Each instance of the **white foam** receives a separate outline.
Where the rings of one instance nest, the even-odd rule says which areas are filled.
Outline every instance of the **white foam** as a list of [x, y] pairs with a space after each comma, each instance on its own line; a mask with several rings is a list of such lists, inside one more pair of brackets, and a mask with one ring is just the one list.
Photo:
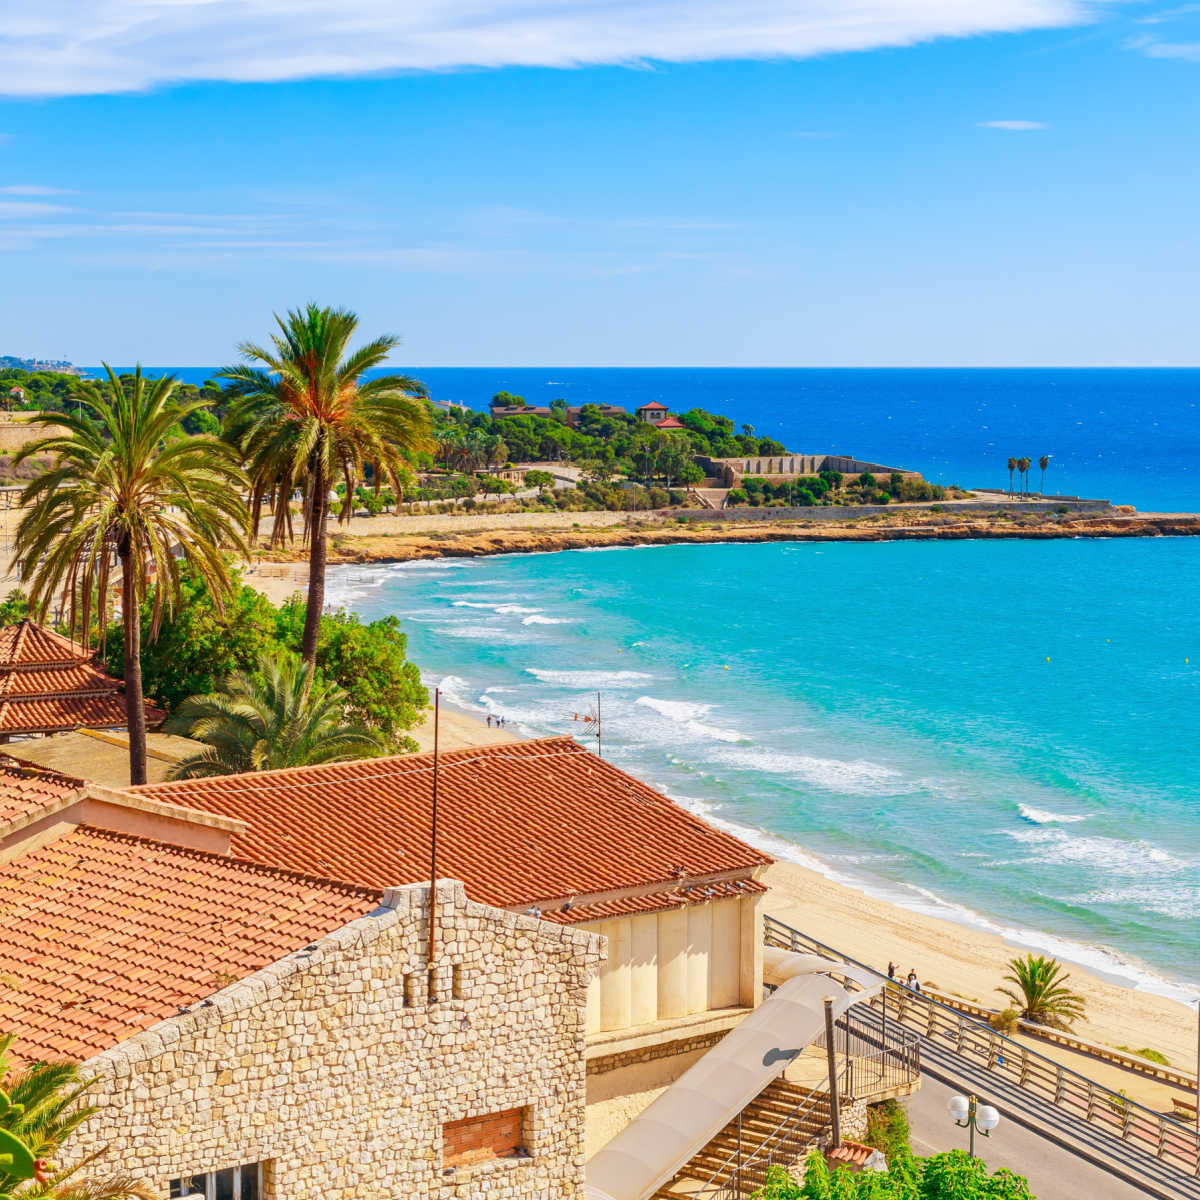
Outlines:
[[519, 633], [506, 631], [495, 625], [452, 624], [434, 627], [432, 631], [438, 635], [473, 641], [490, 641], [497, 644], [517, 644], [521, 639]]
[[596, 670], [566, 670], [526, 667], [524, 673], [532, 676], [543, 683], [566, 687], [593, 690], [606, 688], [631, 686], [653, 678], [653, 676], [642, 672], [621, 670], [614, 671]]
[[1049, 954], [1068, 963], [1072, 963], [1120, 985], [1190, 1004], [1200, 1000], [1200, 984], [1168, 978], [1106, 947], [1085, 944], [1038, 930], [1004, 924], [916, 885], [888, 883], [864, 875], [843, 871], [785, 838], [720, 816], [720, 806], [671, 792], [674, 800], [716, 825], [774, 856], [805, 868], [855, 890], [906, 909], [991, 933], [1022, 949]]
[[1036, 808], [1030, 805], [1019, 803], [1018, 807], [1021, 818], [1038, 825], [1058, 823], [1065, 824], [1081, 822], [1087, 819], [1086, 814], [1064, 814]]
[[523, 626], [538, 625], [555, 625], [572, 623], [571, 618], [560, 618], [548, 617], [534, 614], [526, 617], [521, 622]]
[[1055, 827], [1040, 826], [1032, 829], [1004, 830], [1005, 835], [1028, 848], [1031, 861], [1053, 864], [1079, 864], [1111, 874], [1137, 876], [1150, 872], [1157, 874], [1171, 873], [1187, 865], [1166, 851], [1141, 840], [1129, 840], [1100, 836], [1075, 836]]
[[738, 731], [712, 725], [697, 719], [710, 713], [714, 705], [709, 704], [661, 699], [649, 696], [640, 696], [635, 703], [651, 709], [699, 739], [735, 743], [748, 740]]
[[466, 694], [470, 688], [469, 682], [461, 677], [453, 675], [446, 675], [439, 682], [437, 686], [441, 692], [444, 699], [454, 707], [474, 711], [482, 711], [482, 706], [468, 699]]
[[740, 769], [766, 772], [800, 780], [826, 790], [855, 795], [901, 794], [914, 791], [917, 785], [911, 781], [905, 781], [900, 772], [888, 766], [866, 760], [844, 760], [777, 751], [755, 746], [713, 752], [712, 760]]

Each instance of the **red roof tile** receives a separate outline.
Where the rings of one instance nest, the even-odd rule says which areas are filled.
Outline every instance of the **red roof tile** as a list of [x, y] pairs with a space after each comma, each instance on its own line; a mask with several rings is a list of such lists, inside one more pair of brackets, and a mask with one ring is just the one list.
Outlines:
[[649, 402], [638, 407], [635, 411], [637, 412], [641, 412], [649, 410], [656, 410], [667, 411], [667, 406], [664, 405], [658, 402]]
[[0, 670], [6, 670], [14, 667], [41, 664], [65, 664], [90, 661], [93, 657], [93, 652], [76, 642], [28, 619], [24, 619], [16, 624], [0, 628]]
[[[748, 879], [754, 869], [771, 861], [766, 855], [715, 828], [566, 737], [464, 749], [442, 755], [439, 783], [439, 874], [462, 879], [471, 898], [502, 907], [524, 907], [574, 896], [601, 904], [631, 898], [602, 895], [635, 888], [640, 912], [672, 905], [682, 881], [725, 873]], [[233, 837], [233, 852], [244, 858], [377, 887], [417, 882], [429, 876], [432, 755], [408, 756], [142, 786], [131, 790], [183, 805], [245, 819], [249, 830]], [[568, 922], [590, 919], [591, 905], [562, 914], [545, 909], [546, 917]]]
[[[121, 681], [111, 676], [93, 662], [93, 652], [66, 637], [28, 620], [0, 629], [0, 733], [43, 733], [87, 727], [126, 727], [127, 719]], [[146, 702], [147, 723], [160, 724], [165, 715], [153, 703]]]
[[659, 429], [682, 429], [686, 428], [676, 417], [669, 415], [657, 423], [656, 427]]
[[0, 754], [0, 829], [14, 821], [33, 815], [54, 802], [80, 794], [85, 786], [84, 781], [52, 770], [21, 762]]
[[15, 1052], [23, 1058], [86, 1058], [300, 948], [378, 906], [378, 892], [236, 861], [228, 858], [84, 826], [0, 868], [0, 1029], [16, 1034]]

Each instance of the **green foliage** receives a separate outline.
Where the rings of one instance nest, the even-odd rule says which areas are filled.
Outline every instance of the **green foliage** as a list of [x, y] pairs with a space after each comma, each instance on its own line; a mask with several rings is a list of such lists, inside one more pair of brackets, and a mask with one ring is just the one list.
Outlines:
[[903, 1147], [889, 1162], [888, 1171], [854, 1174], [842, 1167], [830, 1172], [823, 1156], [814, 1151], [806, 1163], [804, 1184], [798, 1184], [780, 1167], [771, 1168], [766, 1186], [755, 1194], [754, 1200], [1035, 1200], [1024, 1179], [1004, 1169], [989, 1175], [985, 1164], [960, 1150], [917, 1160]]
[[28, 599], [25, 593], [19, 589], [13, 589], [0, 604], [0, 626], [12, 625], [19, 622], [28, 616]]
[[1136, 1055], [1149, 1061], [1165, 1066], [1169, 1066], [1169, 1060], [1163, 1053], [1153, 1048], [1145, 1047], [1135, 1050], [1128, 1046], [1121, 1045], [1115, 1048], [1127, 1053]]
[[1019, 1011], [1012, 1007], [1008, 1007], [1001, 1011], [991, 1015], [988, 1023], [994, 1029], [1006, 1035], [1012, 1035], [1019, 1031], [1021, 1017]]
[[[356, 723], [380, 733], [393, 749], [416, 750], [415, 743], [402, 734], [413, 726], [429, 702], [428, 690], [421, 684], [418, 666], [406, 659], [406, 637], [397, 618], [392, 615], [364, 624], [356, 614], [340, 610], [322, 615], [317, 648], [318, 676], [333, 682], [347, 694], [346, 715]], [[305, 613], [303, 603], [297, 595], [278, 610], [277, 635], [283, 645], [299, 651]]]
[[1028, 954], [1009, 962], [1010, 973], [1003, 978], [1017, 987], [1017, 992], [1007, 988], [997, 988], [999, 992], [1014, 1002], [1023, 1019], [1039, 1024], [1063, 1028], [1084, 1015], [1084, 1000], [1066, 986], [1069, 976], [1058, 961], [1046, 956]]
[[868, 1108], [866, 1144], [880, 1150], [890, 1162], [899, 1151], [909, 1149], [910, 1125], [906, 1109], [897, 1100], [889, 1099]]
[[545, 487], [552, 487], [554, 483], [554, 478], [552, 474], [546, 471], [534, 469], [526, 472], [524, 481], [527, 486], [540, 488]]
[[388, 748], [382, 734], [346, 723], [347, 697], [337, 686], [314, 680], [312, 669], [293, 653], [261, 655], [254, 672], [235, 672], [223, 680], [216, 691], [187, 698], [167, 721], [166, 732], [177, 733], [207, 743], [207, 749], [180, 761], [172, 769], [171, 778], [186, 779], [342, 761], [379, 756]]
[[[186, 697], [214, 690], [218, 680], [233, 673], [252, 669], [260, 656], [276, 644], [277, 611], [265, 596], [241, 582], [240, 575], [234, 570], [232, 591], [219, 612], [207, 582], [194, 574], [184, 574], [180, 586], [180, 603], [172, 620], [165, 624], [155, 642], [146, 643], [152, 616], [152, 604], [149, 599], [142, 606], [143, 651], [142, 664], [145, 693], [169, 710], [175, 709]], [[123, 645], [119, 627], [114, 624], [105, 640], [106, 664], [112, 675], [123, 676]]]

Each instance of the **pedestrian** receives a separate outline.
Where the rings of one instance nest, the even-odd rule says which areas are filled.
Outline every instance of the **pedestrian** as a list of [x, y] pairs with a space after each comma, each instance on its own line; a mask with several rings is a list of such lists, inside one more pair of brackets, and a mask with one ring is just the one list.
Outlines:
[[921, 990], [920, 984], [915, 969], [910, 969], [906, 982], [908, 987], [919, 994]]
[[887, 971], [888, 977], [890, 981], [894, 981], [896, 976], [897, 966], [894, 962], [889, 960]]
[[492, 726], [493, 719], [491, 714], [487, 714], [487, 725], [490, 729]]

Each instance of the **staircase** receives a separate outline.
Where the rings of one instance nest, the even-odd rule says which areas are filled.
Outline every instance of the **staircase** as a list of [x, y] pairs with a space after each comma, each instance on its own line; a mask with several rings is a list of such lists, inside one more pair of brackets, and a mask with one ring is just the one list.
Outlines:
[[802, 1159], [810, 1148], [826, 1134], [831, 1124], [828, 1093], [776, 1079], [699, 1151], [670, 1182], [654, 1194], [654, 1200], [745, 1200], [764, 1185], [768, 1168], [773, 1164], [788, 1166]]

